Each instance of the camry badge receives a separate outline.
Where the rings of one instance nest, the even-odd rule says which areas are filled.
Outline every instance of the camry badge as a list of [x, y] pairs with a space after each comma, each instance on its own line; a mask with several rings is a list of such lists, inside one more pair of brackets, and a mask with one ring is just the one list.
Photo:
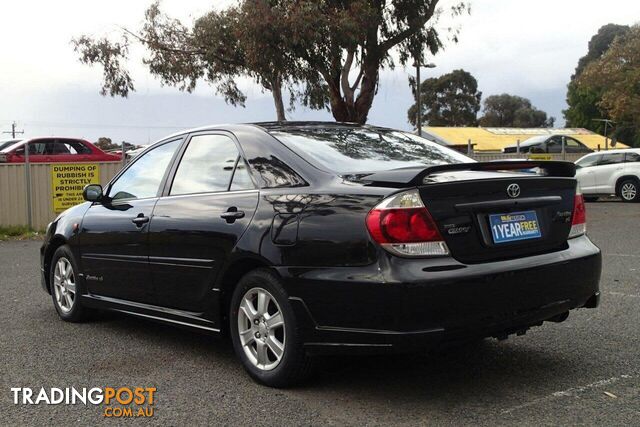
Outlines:
[[520, 187], [518, 184], [512, 183], [514, 184], [510, 184], [507, 188], [507, 193], [509, 197], [513, 198], [517, 198], [520, 194], [521, 190], [520, 191]]

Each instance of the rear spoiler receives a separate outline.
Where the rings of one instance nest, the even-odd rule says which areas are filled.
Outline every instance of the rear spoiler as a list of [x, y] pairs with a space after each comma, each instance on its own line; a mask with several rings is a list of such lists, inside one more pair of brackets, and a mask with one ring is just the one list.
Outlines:
[[401, 187], [421, 185], [426, 177], [437, 173], [457, 171], [514, 171], [538, 168], [542, 171], [544, 176], [565, 177], [574, 177], [576, 172], [576, 167], [574, 163], [562, 161], [498, 161], [494, 162], [482, 162], [451, 164], [430, 166], [425, 168], [419, 167], [404, 168], [378, 172], [359, 177], [369, 185], [383, 184], [387, 186]]

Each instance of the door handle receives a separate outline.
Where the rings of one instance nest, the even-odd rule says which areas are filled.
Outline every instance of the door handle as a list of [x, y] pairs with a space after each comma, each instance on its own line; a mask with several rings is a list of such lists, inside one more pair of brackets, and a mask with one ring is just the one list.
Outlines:
[[228, 211], [221, 214], [220, 217], [226, 220], [227, 223], [232, 223], [236, 221], [236, 219], [239, 219], [244, 218], [245, 214], [244, 211], [238, 211], [236, 207], [231, 207], [227, 210]]
[[148, 223], [150, 219], [148, 216], [144, 216], [144, 214], [140, 213], [136, 218], [132, 219], [132, 221], [137, 227], [141, 227], [146, 223]]

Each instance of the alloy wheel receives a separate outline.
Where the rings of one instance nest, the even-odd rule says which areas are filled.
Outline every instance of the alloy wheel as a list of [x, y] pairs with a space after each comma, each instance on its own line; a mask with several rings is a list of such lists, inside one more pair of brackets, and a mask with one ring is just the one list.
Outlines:
[[76, 286], [75, 277], [71, 263], [67, 258], [62, 257], [57, 260], [54, 272], [54, 290], [56, 303], [61, 311], [66, 314], [70, 312], [74, 305], [76, 297]]
[[622, 186], [621, 191], [622, 198], [628, 201], [632, 200], [636, 197], [637, 191], [636, 185], [630, 182], [627, 182]]
[[244, 353], [253, 366], [261, 370], [268, 371], [276, 368], [281, 361], [284, 354], [286, 342], [284, 316], [275, 298], [266, 290], [258, 286], [247, 291], [241, 299], [237, 317], [239, 339]]

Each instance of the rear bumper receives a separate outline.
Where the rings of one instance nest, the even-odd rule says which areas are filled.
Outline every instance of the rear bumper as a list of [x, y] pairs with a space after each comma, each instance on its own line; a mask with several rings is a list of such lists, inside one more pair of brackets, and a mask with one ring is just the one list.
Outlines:
[[584, 236], [570, 240], [568, 249], [553, 253], [505, 261], [467, 265], [450, 258], [418, 260], [381, 255], [379, 264], [355, 268], [278, 268], [283, 277], [307, 347], [318, 351], [403, 349], [434, 346], [445, 342], [485, 336], [502, 336], [523, 331], [546, 320], [563, 320], [562, 315], [572, 309], [597, 306], [599, 298], [599, 282], [601, 270], [601, 251]]

